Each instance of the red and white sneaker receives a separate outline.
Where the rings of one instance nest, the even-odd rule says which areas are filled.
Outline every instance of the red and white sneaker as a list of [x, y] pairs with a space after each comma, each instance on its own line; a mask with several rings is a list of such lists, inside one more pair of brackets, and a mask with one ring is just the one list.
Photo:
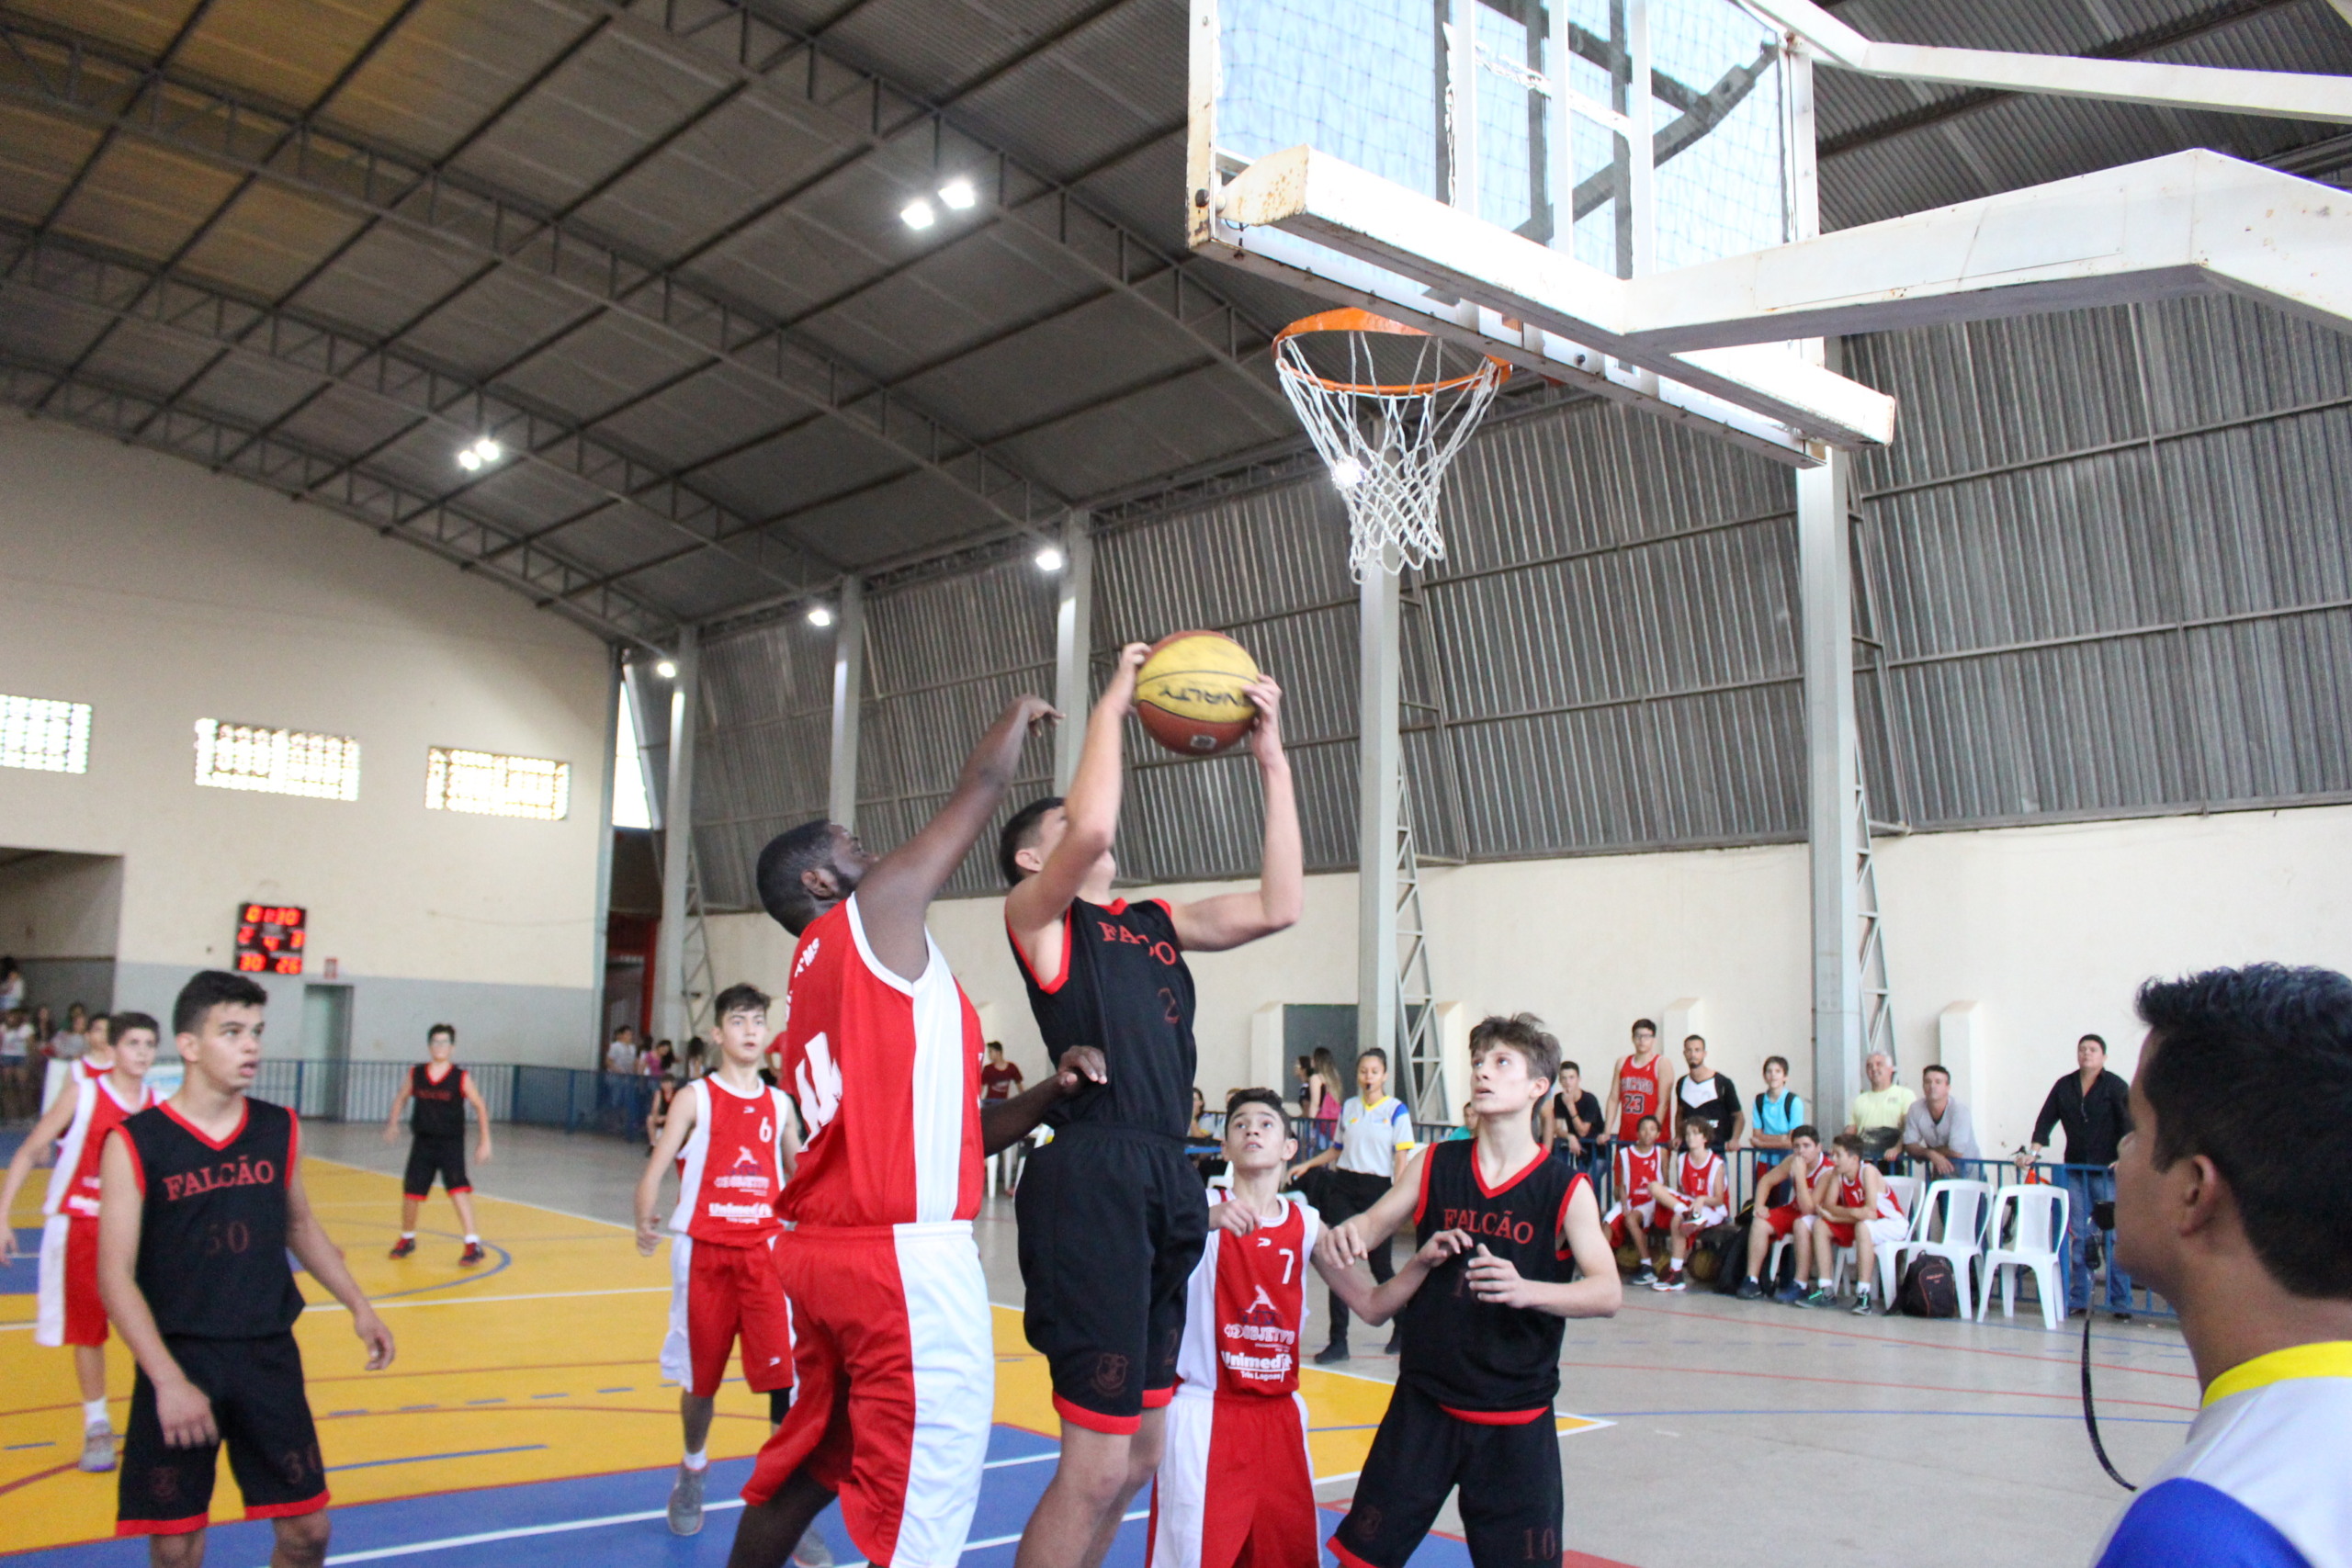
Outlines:
[[413, 1236], [401, 1236], [389, 1251], [388, 1257], [394, 1259], [406, 1258], [414, 1252], [416, 1244]]
[[458, 1261], [463, 1265], [474, 1265], [485, 1260], [487, 1254], [480, 1243], [470, 1242], [465, 1246]]

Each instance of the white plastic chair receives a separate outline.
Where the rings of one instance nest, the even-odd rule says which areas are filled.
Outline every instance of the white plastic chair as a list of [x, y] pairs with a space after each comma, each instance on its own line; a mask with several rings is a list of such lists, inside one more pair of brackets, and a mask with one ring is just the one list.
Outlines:
[[[2065, 1314], [2064, 1248], [2067, 1234], [2070, 1199], [2063, 1187], [2038, 1185], [2005, 1185], [1996, 1191], [1985, 1234], [1988, 1248], [1983, 1255], [1984, 1275], [1978, 1294], [1977, 1314], [1980, 1320], [1987, 1309], [1996, 1277], [1999, 1279], [2005, 1316], [2014, 1316], [2015, 1269], [2030, 1269], [2035, 1278], [2046, 1330], [2058, 1330]], [[1998, 1245], [2007, 1219], [2014, 1215], [2016, 1234], [2008, 1247]]]
[[1995, 1189], [1987, 1182], [1961, 1179], [1940, 1179], [1931, 1182], [1917, 1213], [1911, 1238], [1893, 1249], [1896, 1279], [1911, 1257], [1939, 1256], [1951, 1264], [1958, 1277], [1962, 1312], [1973, 1320], [1977, 1314], [1976, 1300], [1971, 1290], [1971, 1267], [1982, 1267], [1985, 1216]]

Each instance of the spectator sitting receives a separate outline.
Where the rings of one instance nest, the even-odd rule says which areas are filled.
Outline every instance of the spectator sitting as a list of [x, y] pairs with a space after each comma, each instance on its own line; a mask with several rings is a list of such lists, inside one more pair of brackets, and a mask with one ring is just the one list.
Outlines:
[[1546, 1106], [1549, 1123], [1544, 1138], [1547, 1145], [1564, 1152], [1572, 1163], [1596, 1180], [1607, 1151], [1599, 1097], [1581, 1089], [1580, 1069], [1575, 1062], [1562, 1062], [1557, 1090]]
[[1942, 1065], [1929, 1065], [1922, 1072], [1923, 1096], [1907, 1110], [1903, 1133], [1903, 1152], [1911, 1159], [1926, 1163], [1934, 1180], [1964, 1175], [1963, 1162], [1980, 1158], [1970, 1112], [1951, 1094], [1951, 1074]]
[[0, 956], [0, 1017], [13, 1013], [22, 1008], [26, 993], [26, 980], [17, 961], [11, 956]]
[[1657, 1276], [1650, 1254], [1650, 1235], [1664, 1229], [1668, 1215], [1657, 1201], [1656, 1191], [1667, 1175], [1665, 1161], [1667, 1152], [1657, 1142], [1661, 1123], [1655, 1114], [1644, 1114], [1637, 1122], [1633, 1141], [1617, 1145], [1613, 1186], [1618, 1197], [1604, 1218], [1611, 1247], [1631, 1245], [1636, 1258], [1635, 1284], [1655, 1283]]
[[1475, 1110], [1475, 1101], [1465, 1101], [1463, 1106], [1460, 1123], [1446, 1134], [1443, 1141], [1456, 1141], [1475, 1137], [1477, 1121]]
[[1682, 1048], [1688, 1070], [1677, 1082], [1671, 1100], [1678, 1130], [1682, 1121], [1695, 1117], [1706, 1120], [1710, 1125], [1713, 1149], [1719, 1154], [1741, 1147], [1746, 1128], [1746, 1116], [1734, 1081], [1707, 1065], [1707, 1043], [1702, 1036], [1692, 1034], [1685, 1038]]
[[1779, 1299], [1793, 1303], [1804, 1293], [1802, 1286], [1813, 1251], [1812, 1231], [1816, 1222], [1815, 1185], [1828, 1163], [1821, 1149], [1818, 1131], [1809, 1124], [1800, 1124], [1789, 1134], [1790, 1154], [1758, 1180], [1756, 1212], [1749, 1227], [1746, 1275], [1737, 1293], [1743, 1299], [1757, 1299], [1764, 1292], [1759, 1277], [1769, 1248], [1774, 1240], [1792, 1238], [1796, 1258], [1789, 1285], [1778, 1292]]
[[1767, 1088], [1754, 1098], [1755, 1113], [1747, 1141], [1753, 1149], [1786, 1152], [1792, 1148], [1794, 1131], [1807, 1121], [1807, 1108], [1803, 1097], [1788, 1088], [1789, 1066], [1786, 1058], [1777, 1055], [1767, 1057], [1762, 1066]]
[[1883, 1161], [1900, 1142], [1905, 1118], [1917, 1095], [1913, 1090], [1895, 1082], [1894, 1067], [1891, 1057], [1883, 1051], [1872, 1051], [1863, 1064], [1870, 1089], [1853, 1098], [1850, 1119], [1844, 1132], [1860, 1137], [1866, 1158]]
[[[2069, 1197], [2069, 1254], [2067, 1296], [2069, 1313], [2089, 1313], [2092, 1283], [2088, 1252], [2094, 1204], [2114, 1199], [2113, 1168], [2122, 1138], [2132, 1131], [2127, 1082], [2105, 1067], [2106, 1043], [2098, 1034], [2084, 1034], [2077, 1042], [2077, 1071], [2063, 1077], [2052, 1086], [2035, 1122], [2028, 1156], [2038, 1156], [2044, 1149], [2053, 1124], [2063, 1124], [2066, 1134], [2065, 1165], [2061, 1175]], [[2130, 1319], [2130, 1277], [2114, 1262], [2112, 1231], [2103, 1235], [2107, 1265], [2106, 1303], [2119, 1322]]]
[[640, 1057], [639, 1067], [642, 1075], [655, 1079], [676, 1069], [676, 1058], [673, 1041], [662, 1039]]
[[1669, 1264], [1667, 1277], [1653, 1283], [1654, 1290], [1674, 1292], [1686, 1290], [1685, 1265], [1692, 1242], [1701, 1234], [1730, 1217], [1725, 1157], [1713, 1148], [1714, 1127], [1703, 1116], [1686, 1116], [1682, 1122], [1683, 1149], [1677, 1157], [1673, 1185], [1652, 1183], [1652, 1198], [1671, 1212], [1669, 1225]]
[[646, 1122], [649, 1144], [659, 1144], [671, 1107], [682, 1084], [675, 1072], [664, 1072], [657, 1082], [650, 1100]]
[[1873, 1308], [1876, 1250], [1900, 1244], [1909, 1228], [1900, 1203], [1877, 1168], [1864, 1162], [1864, 1140], [1855, 1133], [1843, 1133], [1833, 1140], [1831, 1163], [1815, 1180], [1814, 1195], [1817, 1222], [1814, 1227], [1816, 1287], [1798, 1304], [1826, 1307], [1834, 1302], [1829, 1289], [1838, 1247], [1853, 1247], [1856, 1291], [1855, 1315], [1868, 1315]]
[[50, 1035], [42, 1046], [47, 1056], [53, 1060], [71, 1060], [79, 1057], [84, 1048], [84, 1035], [88, 1026], [88, 1011], [81, 1002], [75, 1001], [69, 1005], [64, 1024]]

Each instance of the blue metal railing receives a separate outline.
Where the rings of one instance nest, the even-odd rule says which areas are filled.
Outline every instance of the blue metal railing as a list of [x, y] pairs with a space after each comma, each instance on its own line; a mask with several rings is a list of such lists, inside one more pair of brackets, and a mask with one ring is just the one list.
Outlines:
[[[467, 1063], [466, 1066], [493, 1122], [607, 1134], [642, 1144], [656, 1082], [641, 1076], [506, 1063]], [[413, 1064], [390, 1061], [337, 1062], [313, 1059], [264, 1060], [252, 1090], [257, 1097], [290, 1107], [305, 1119], [357, 1122], [384, 1122]]]

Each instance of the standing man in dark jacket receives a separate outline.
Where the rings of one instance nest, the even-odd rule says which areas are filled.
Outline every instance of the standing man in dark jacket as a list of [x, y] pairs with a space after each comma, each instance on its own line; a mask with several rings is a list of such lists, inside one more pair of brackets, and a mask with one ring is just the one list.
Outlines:
[[[2062, 1173], [2069, 1198], [2069, 1257], [2067, 1295], [2069, 1311], [2089, 1312], [2092, 1285], [2087, 1252], [2093, 1204], [2114, 1200], [2113, 1169], [2121, 1139], [2132, 1131], [2128, 1081], [2106, 1069], [2106, 1043], [2098, 1034], [2084, 1034], [2077, 1043], [2078, 1070], [2056, 1080], [2036, 1119], [2029, 1155], [2038, 1156], [2044, 1151], [2052, 1125], [2063, 1125], [2066, 1137], [2065, 1163], [2072, 1167], [2098, 1167], [2098, 1170], [2068, 1169]], [[2101, 1232], [2107, 1269], [2106, 1304], [2119, 1321], [2130, 1318], [2130, 1277], [2115, 1263], [2113, 1231]]]

